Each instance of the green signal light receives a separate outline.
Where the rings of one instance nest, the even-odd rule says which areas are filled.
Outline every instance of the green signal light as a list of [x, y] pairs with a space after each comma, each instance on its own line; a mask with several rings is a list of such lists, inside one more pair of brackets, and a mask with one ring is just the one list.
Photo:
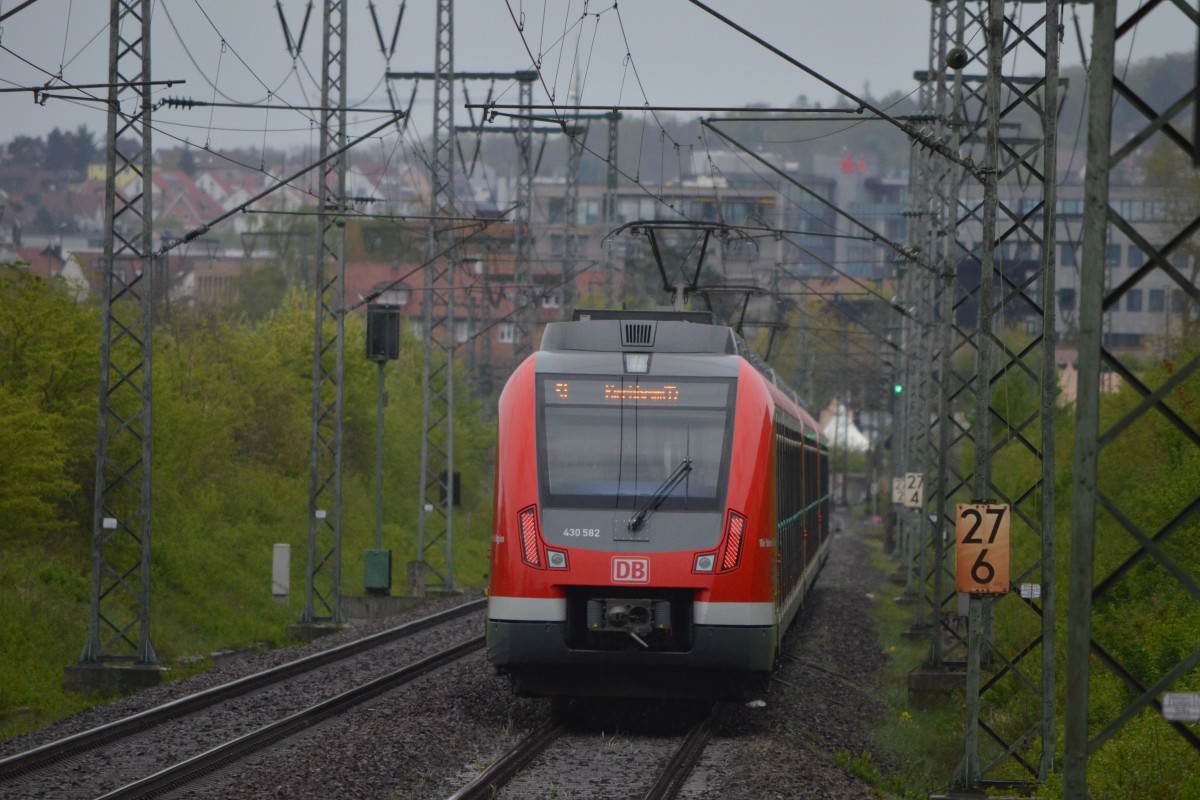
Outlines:
[[902, 384], [894, 384], [893, 390], [895, 394], [900, 394], [903, 390]]

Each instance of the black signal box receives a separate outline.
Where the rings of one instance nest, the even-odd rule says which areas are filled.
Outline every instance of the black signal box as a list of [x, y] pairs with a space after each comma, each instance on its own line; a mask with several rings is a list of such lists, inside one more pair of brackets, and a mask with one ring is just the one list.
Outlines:
[[400, 325], [400, 315], [398, 306], [382, 305], [368, 305], [367, 312], [366, 356], [368, 360], [377, 361], [396, 360], [399, 355]]

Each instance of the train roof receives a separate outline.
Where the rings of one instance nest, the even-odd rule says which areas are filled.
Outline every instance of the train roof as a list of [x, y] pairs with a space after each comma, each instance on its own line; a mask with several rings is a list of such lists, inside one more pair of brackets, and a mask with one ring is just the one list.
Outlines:
[[542, 351], [640, 352], [732, 355], [739, 354], [735, 334], [731, 329], [711, 324], [711, 315], [692, 312], [589, 312], [576, 311], [576, 321], [546, 324], [540, 347]]
[[824, 438], [816, 421], [805, 409], [796, 392], [731, 328], [715, 324], [712, 313], [707, 311], [678, 311], [670, 309], [632, 310], [575, 310], [572, 321], [547, 323], [539, 349], [546, 354], [639, 352], [686, 355], [740, 356], [784, 398], [790, 401], [803, 424], [821, 442]]

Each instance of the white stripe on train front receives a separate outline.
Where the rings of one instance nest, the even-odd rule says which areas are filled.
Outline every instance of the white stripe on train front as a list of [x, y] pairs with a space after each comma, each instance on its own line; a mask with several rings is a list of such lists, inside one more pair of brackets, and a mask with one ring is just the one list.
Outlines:
[[725, 626], [773, 626], [775, 622], [775, 605], [770, 602], [742, 603], [730, 602], [703, 602], [699, 601], [694, 604], [694, 623], [700, 625]]
[[[771, 626], [775, 624], [775, 606], [769, 602], [745, 603], [713, 602], [697, 602], [694, 606], [694, 623], [700, 625], [731, 626]], [[566, 620], [566, 600], [561, 598], [531, 598], [492, 596], [488, 600], [488, 619], [495, 620], [530, 622], [561, 622]]]
[[490, 596], [488, 600], [488, 619], [512, 621], [543, 621], [560, 622], [565, 621], [567, 605], [566, 598], [533, 598]]

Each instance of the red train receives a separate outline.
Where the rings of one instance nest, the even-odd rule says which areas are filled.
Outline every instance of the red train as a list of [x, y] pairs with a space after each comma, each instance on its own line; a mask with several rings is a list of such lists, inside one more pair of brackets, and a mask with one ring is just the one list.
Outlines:
[[514, 372], [501, 394], [487, 629], [487, 656], [521, 694], [553, 696], [738, 696], [753, 679], [768, 675], [778, 657], [780, 641], [816, 577], [828, 550], [829, 485], [827, 448], [817, 425], [729, 328], [713, 325], [705, 312], [576, 311], [574, 321], [547, 325], [540, 349]]

